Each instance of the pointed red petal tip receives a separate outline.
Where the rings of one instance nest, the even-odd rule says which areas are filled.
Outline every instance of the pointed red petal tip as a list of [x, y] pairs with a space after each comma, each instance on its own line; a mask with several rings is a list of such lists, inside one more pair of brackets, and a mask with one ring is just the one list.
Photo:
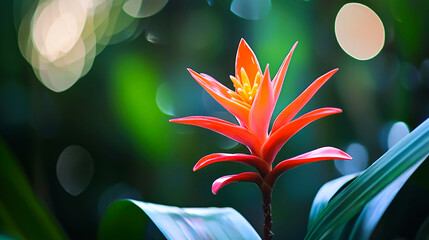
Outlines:
[[178, 123], [180, 120], [180, 118], [176, 118], [174, 119], [169, 119], [169, 122], [174, 123]]
[[249, 45], [245, 40], [244, 38], [241, 38], [239, 43], [239, 47], [238, 47], [240, 50], [240, 47], [246, 47], [246, 49], [250, 49], [253, 53], [253, 51]]
[[192, 69], [191, 68], [187, 68], [187, 71], [192, 75], [196, 74], [196, 72]]
[[228, 183], [224, 183], [233, 176], [235, 175], [226, 175], [228, 176], [224, 176], [217, 179], [213, 182], [212, 187], [212, 192], [215, 196], [220, 189], [221, 188], [227, 184]]
[[263, 181], [260, 175], [254, 172], [246, 172], [242, 173], [233, 175], [229, 175], [221, 177], [214, 181], [212, 187], [212, 193], [216, 195], [219, 190], [220, 189], [228, 184], [240, 181], [253, 182], [259, 186], [262, 182]]
[[348, 155], [341, 159], [342, 160], [353, 160], [353, 158], [348, 154], [344, 152], [345, 155]]
[[352, 160], [351, 159], [353, 158], [345, 152], [337, 148], [331, 147], [321, 147], [321, 148], [302, 154], [286, 160], [285, 161], [297, 160], [306, 159], [320, 161], [318, 160], [329, 159]]
[[206, 156], [205, 156], [198, 161], [193, 168], [193, 170], [194, 172], [210, 164], [211, 163], [217, 162], [216, 160], [220, 158], [226, 154], [215, 153], [214, 154], [210, 154]]
[[338, 159], [343, 160], [353, 160], [353, 158], [347, 153], [341, 150], [338, 151], [340, 151], [342, 155], [340, 159], [339, 157]]
[[236, 56], [235, 65], [235, 76], [238, 77], [241, 75], [241, 69], [244, 68], [251, 84], [253, 84], [255, 77], [258, 72], [262, 72], [257, 58], [255, 54], [246, 41], [242, 38], [240, 41], [237, 52]]

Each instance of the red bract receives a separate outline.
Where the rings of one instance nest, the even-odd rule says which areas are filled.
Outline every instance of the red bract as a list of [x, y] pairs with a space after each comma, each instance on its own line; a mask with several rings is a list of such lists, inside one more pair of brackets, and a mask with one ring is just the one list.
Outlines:
[[255, 167], [259, 173], [249, 172], [221, 177], [213, 183], [212, 191], [215, 195], [219, 189], [228, 184], [239, 181], [255, 182], [262, 190], [262, 185], [267, 186], [271, 189], [280, 175], [290, 169], [303, 164], [318, 161], [336, 159], [350, 160], [351, 158], [348, 154], [336, 148], [330, 147], [323, 147], [283, 161], [272, 168], [273, 161], [284, 144], [301, 129], [310, 123], [323, 117], [342, 112], [342, 109], [327, 107], [314, 110], [295, 119], [296, 115], [322, 86], [338, 69], [332, 70], [317, 79], [278, 115], [270, 132], [269, 126], [273, 112], [281, 90], [288, 66], [297, 43], [295, 43], [274, 78], [271, 80], [267, 65], [263, 74], [255, 55], [246, 42], [242, 38], [238, 48], [235, 67], [235, 76], [230, 76], [236, 91], [230, 90], [211, 77], [205, 74], [199, 74], [192, 70], [188, 69], [193, 78], [216, 100], [226, 109], [236, 117], [238, 125], [214, 117], [196, 116], [173, 119], [170, 122], [194, 125], [212, 130], [247, 146], [251, 154], [239, 154], [216, 153], [203, 157], [194, 167], [194, 171], [213, 163], [228, 161], [243, 163]]

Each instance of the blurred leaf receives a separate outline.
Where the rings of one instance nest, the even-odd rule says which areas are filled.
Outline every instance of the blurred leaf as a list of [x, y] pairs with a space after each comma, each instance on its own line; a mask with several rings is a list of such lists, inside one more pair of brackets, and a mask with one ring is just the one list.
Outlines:
[[305, 239], [323, 239], [331, 232], [345, 223], [363, 209], [365, 205], [387, 186], [398, 178], [402, 174], [410, 169], [426, 155], [429, 153], [429, 118], [388, 151], [347, 187], [330, 202], [317, 218], [310, 228]]
[[327, 205], [334, 195], [342, 188], [359, 175], [359, 173], [355, 173], [353, 174], [345, 175], [345, 176], [335, 179], [324, 184], [319, 190], [314, 199], [310, 212], [310, 214], [308, 226], [310, 227], [315, 221], [318, 216], [323, 210]]
[[33, 192], [21, 168], [12, 154], [5, 145], [1, 139], [0, 141], [0, 225], [5, 232], [15, 238], [24, 239], [66, 239], [65, 235], [58, 223], [50, 214], [45, 207], [39, 201]]
[[146, 215], [151, 219], [164, 235], [168, 239], [251, 239], [261, 239], [256, 232], [243, 216], [231, 208], [181, 208], [161, 205], [132, 200], [120, 200], [113, 203], [108, 209], [101, 223], [99, 230], [99, 239], [142, 239], [144, 236], [144, 231], [147, 220]]
[[160, 71], [154, 62], [147, 59], [143, 58], [141, 54], [128, 53], [122, 55], [115, 60], [113, 70], [112, 92], [115, 106], [123, 127], [132, 138], [136, 149], [145, 155], [149, 155], [148, 159], [158, 163], [168, 160], [171, 152], [171, 137], [168, 133], [168, 117], [162, 113], [157, 106], [156, 97], [156, 93], [161, 81]]

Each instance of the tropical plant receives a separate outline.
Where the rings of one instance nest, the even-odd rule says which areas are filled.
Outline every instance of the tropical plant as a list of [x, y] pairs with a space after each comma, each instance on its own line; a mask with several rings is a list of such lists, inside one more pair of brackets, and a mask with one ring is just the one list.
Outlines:
[[193, 78], [216, 100], [226, 109], [236, 117], [238, 125], [213, 117], [195, 116], [173, 119], [169, 122], [193, 125], [209, 129], [243, 144], [249, 149], [250, 154], [237, 153], [237, 154], [218, 153], [207, 155], [199, 160], [192, 170], [196, 171], [212, 163], [229, 161], [242, 163], [255, 167], [258, 172], [247, 172], [220, 177], [212, 184], [212, 191], [215, 195], [218, 190], [228, 184], [241, 181], [252, 182], [259, 187], [263, 197], [264, 223], [264, 233], [265, 239], [272, 239], [271, 201], [272, 191], [276, 181], [284, 172], [300, 165], [317, 161], [337, 159], [349, 160], [352, 158], [348, 154], [334, 147], [323, 147], [282, 161], [273, 168], [273, 163], [277, 154], [285, 143], [297, 132], [310, 123], [323, 117], [342, 112], [341, 109], [329, 107], [316, 109], [293, 120], [297, 114], [321, 87], [338, 69], [331, 70], [316, 80], [299, 96], [280, 113], [274, 122], [270, 132], [269, 128], [272, 114], [276, 105], [291, 58], [297, 43], [295, 43], [272, 81], [267, 65], [263, 74], [261, 70], [257, 58], [245, 40], [241, 39], [236, 56], [235, 71], [235, 76], [229, 76], [235, 87], [235, 91], [230, 90], [208, 75], [204, 74], [199, 74], [192, 70], [188, 69]]

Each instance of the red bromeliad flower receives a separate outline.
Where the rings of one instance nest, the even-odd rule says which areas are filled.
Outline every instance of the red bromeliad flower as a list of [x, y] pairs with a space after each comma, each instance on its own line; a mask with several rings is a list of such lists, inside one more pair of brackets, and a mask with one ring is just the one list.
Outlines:
[[261, 71], [257, 58], [246, 42], [242, 39], [239, 45], [236, 57], [235, 76], [230, 76], [236, 91], [230, 90], [211, 77], [205, 74], [199, 74], [188, 68], [188, 70], [194, 79], [217, 101], [226, 109], [236, 117], [238, 125], [217, 118], [204, 116], [193, 116], [169, 120], [172, 122], [193, 125], [209, 129], [230, 138], [247, 146], [251, 154], [236, 154], [218, 153], [207, 155], [198, 161], [193, 170], [195, 171], [213, 163], [228, 161], [243, 163], [255, 167], [258, 172], [246, 172], [238, 174], [225, 176], [218, 179], [213, 183], [212, 191], [215, 195], [219, 189], [228, 184], [240, 181], [255, 182], [260, 188], [264, 198], [264, 206], [266, 221], [265, 230], [267, 239], [269, 239], [271, 225], [267, 221], [267, 212], [271, 223], [271, 211], [270, 202], [272, 189], [279, 176], [286, 171], [300, 165], [316, 161], [336, 159], [351, 160], [350, 156], [337, 148], [329, 147], [320, 148], [283, 161], [272, 168], [273, 162], [277, 154], [284, 144], [296, 133], [311, 122], [326, 116], [342, 112], [341, 109], [329, 107], [316, 109], [297, 118], [293, 119], [318, 90], [338, 69], [334, 69], [315, 80], [311, 85], [278, 115], [269, 132], [269, 127], [273, 111], [279, 96], [290, 60], [297, 43], [294, 44], [275, 77], [271, 80], [267, 65], [264, 72]]

